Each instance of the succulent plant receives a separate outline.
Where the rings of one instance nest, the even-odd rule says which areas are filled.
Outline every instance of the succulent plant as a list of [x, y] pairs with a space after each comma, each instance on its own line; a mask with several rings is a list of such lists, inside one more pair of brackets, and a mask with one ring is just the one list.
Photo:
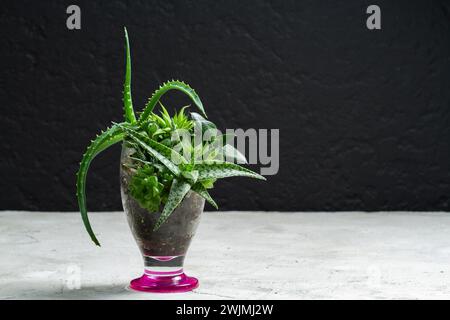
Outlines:
[[[208, 192], [217, 179], [238, 176], [243, 176], [265, 180], [262, 176], [237, 164], [216, 159], [217, 150], [213, 150], [207, 145], [201, 144], [197, 146], [191, 143], [184, 146], [191, 150], [192, 156], [200, 148], [200, 153], [207, 156], [199, 160], [193, 156], [187, 157], [175, 151], [175, 142], [172, 136], [182, 129], [190, 135], [194, 135], [194, 128], [199, 128], [202, 132], [217, 128], [214, 124], [208, 120], [202, 103], [196, 92], [186, 83], [176, 80], [166, 82], [156, 90], [148, 101], [138, 119], [136, 118], [133, 107], [131, 91], [131, 58], [128, 34], [125, 28], [126, 60], [126, 67], [124, 89], [123, 93], [124, 123], [113, 123], [110, 127], [103, 131], [91, 142], [82, 158], [77, 176], [77, 198], [83, 222], [88, 233], [95, 244], [100, 245], [91, 227], [87, 213], [85, 189], [88, 170], [91, 162], [97, 155], [111, 146], [121, 142], [134, 151], [129, 156], [131, 165], [127, 168], [133, 173], [129, 186], [129, 192], [143, 208], [147, 209], [149, 213], [156, 212], [163, 206], [161, 214], [154, 228], [155, 233], [169, 217], [190, 190], [197, 193], [217, 209], [217, 205]], [[170, 90], [177, 90], [187, 95], [202, 115], [192, 112], [189, 117], [185, 114], [186, 106], [171, 117], [168, 111], [160, 102], [161, 97]], [[219, 151], [231, 154], [242, 161], [244, 157], [230, 145], [225, 145]], [[153, 112], [159, 102], [162, 110], [159, 116]], [[217, 134], [214, 139], [222, 138]]]

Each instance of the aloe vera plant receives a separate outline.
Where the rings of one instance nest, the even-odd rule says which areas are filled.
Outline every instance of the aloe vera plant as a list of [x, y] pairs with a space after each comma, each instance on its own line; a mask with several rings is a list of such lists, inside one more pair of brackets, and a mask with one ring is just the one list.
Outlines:
[[[91, 142], [82, 158], [77, 176], [77, 195], [79, 207], [84, 225], [92, 240], [96, 245], [100, 245], [91, 227], [87, 213], [85, 187], [88, 170], [91, 162], [97, 155], [111, 146], [121, 142], [134, 152], [129, 156], [132, 164], [127, 169], [134, 173], [129, 188], [130, 194], [138, 201], [141, 206], [151, 212], [156, 212], [162, 207], [162, 211], [158, 221], [154, 227], [155, 233], [169, 217], [190, 190], [197, 193], [217, 209], [217, 205], [208, 192], [217, 179], [238, 176], [243, 176], [265, 180], [262, 176], [236, 164], [214, 158], [214, 152], [210, 152], [208, 157], [199, 161], [194, 157], [187, 157], [176, 152], [173, 137], [178, 130], [184, 130], [193, 135], [195, 127], [202, 130], [215, 129], [215, 125], [208, 120], [202, 103], [196, 92], [186, 83], [176, 80], [169, 81], [160, 86], [151, 97], [137, 119], [134, 112], [131, 91], [131, 60], [128, 34], [125, 28], [126, 62], [126, 69], [123, 96], [124, 122], [120, 123], [113, 123], [110, 127], [103, 131]], [[160, 100], [164, 94], [172, 90], [177, 90], [187, 95], [202, 115], [192, 112], [189, 117], [185, 114], [186, 106], [171, 117], [166, 108], [161, 104]], [[232, 154], [242, 160], [243, 156], [229, 144], [220, 150]], [[153, 111], [159, 102], [162, 110], [159, 116]], [[191, 144], [186, 146], [194, 151], [199, 147], [204, 149], [205, 145], [196, 146]]]

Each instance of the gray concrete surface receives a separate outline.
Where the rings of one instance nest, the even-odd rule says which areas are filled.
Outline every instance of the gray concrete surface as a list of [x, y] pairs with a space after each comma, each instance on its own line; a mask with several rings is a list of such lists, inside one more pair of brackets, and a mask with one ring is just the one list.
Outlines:
[[141, 274], [142, 268], [141, 257], [129, 231], [123, 212], [91, 213], [91, 222], [103, 245], [100, 249], [92, 245], [84, 230], [78, 213], [12, 212], [0, 212], [0, 299], [251, 299], [437, 299], [450, 298], [450, 213], [275, 213], [243, 212], [205, 213], [198, 233], [191, 247], [185, 265], [186, 272], [199, 278], [201, 283], [195, 292], [184, 294], [150, 294], [131, 292], [125, 289], [129, 280]]

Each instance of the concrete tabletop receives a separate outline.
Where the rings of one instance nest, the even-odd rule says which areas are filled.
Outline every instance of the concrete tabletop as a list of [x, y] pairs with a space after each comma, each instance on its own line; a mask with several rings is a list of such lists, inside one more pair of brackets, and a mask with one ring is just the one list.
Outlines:
[[450, 299], [450, 213], [368, 213], [346, 212], [337, 213], [219, 212], [205, 213], [196, 237], [188, 253], [185, 265], [186, 273], [200, 278], [200, 287], [193, 292], [184, 294], [151, 294], [132, 292], [125, 289], [130, 279], [142, 275], [142, 260], [122, 212], [91, 213], [91, 223], [102, 244], [101, 249], [91, 243], [85, 231], [78, 213], [20, 212], [2, 211], [0, 215], [0, 299], [373, 299]]

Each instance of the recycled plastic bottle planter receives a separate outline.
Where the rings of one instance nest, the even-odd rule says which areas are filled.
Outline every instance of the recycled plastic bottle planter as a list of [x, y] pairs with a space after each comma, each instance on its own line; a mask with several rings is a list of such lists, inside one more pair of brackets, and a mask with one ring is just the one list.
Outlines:
[[204, 207], [205, 200], [194, 192], [190, 191], [164, 224], [157, 231], [153, 230], [161, 214], [162, 208], [159, 213], [151, 212], [142, 208], [139, 204], [129, 193], [129, 183], [132, 176], [131, 171], [125, 164], [131, 160], [127, 155], [130, 149], [123, 147], [122, 151], [120, 175], [122, 203], [130, 228], [143, 257], [144, 263], [144, 275], [130, 282], [130, 288], [135, 290], [149, 292], [184, 292], [192, 290], [198, 287], [198, 279], [186, 276], [183, 271], [183, 263], [191, 241], [195, 235]]

